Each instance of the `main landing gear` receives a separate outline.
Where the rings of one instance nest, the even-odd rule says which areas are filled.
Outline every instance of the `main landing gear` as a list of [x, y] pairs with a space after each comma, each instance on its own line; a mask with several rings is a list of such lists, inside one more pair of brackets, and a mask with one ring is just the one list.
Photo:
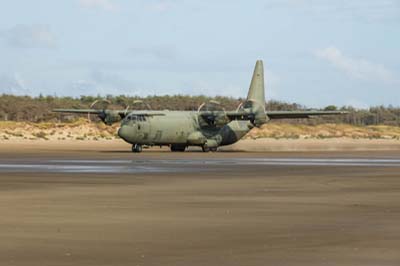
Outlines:
[[186, 145], [171, 145], [170, 149], [171, 149], [172, 152], [184, 152], [186, 148]]
[[[186, 148], [186, 146], [182, 145], [171, 145], [170, 149], [171, 149], [172, 152], [184, 152]], [[133, 145], [132, 146], [132, 152], [137, 153], [138, 153], [142, 152], [143, 148], [144, 147], [140, 144], [135, 144]], [[216, 152], [218, 148], [219, 147], [209, 147], [205, 145], [203, 146], [202, 147], [202, 151], [205, 152]]]
[[205, 152], [216, 152], [218, 148], [216, 147], [212, 147], [202, 146], [202, 151]]
[[135, 144], [133, 145], [132, 146], [132, 152], [138, 153], [142, 152], [143, 147], [141, 147], [143, 146], [139, 144]]

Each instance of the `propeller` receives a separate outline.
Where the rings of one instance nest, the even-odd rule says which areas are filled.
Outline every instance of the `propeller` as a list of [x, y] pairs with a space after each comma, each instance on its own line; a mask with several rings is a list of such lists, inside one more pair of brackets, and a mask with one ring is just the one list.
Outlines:
[[[105, 111], [106, 107], [112, 103], [109, 100], [105, 99], [97, 99], [90, 105], [90, 109], [95, 109], [95, 106], [99, 103], [106, 103], [106, 106], [103, 106], [101, 113], [98, 114], [98, 117], [104, 122], [107, 116], [106, 112]], [[89, 112], [88, 114], [88, 121], [91, 122], [92, 122], [91, 117]]]
[[[212, 101], [202, 103], [199, 107], [197, 111], [202, 117], [204, 119], [208, 126], [218, 126], [226, 124], [226, 113], [225, 109], [221, 106], [220, 102], [214, 100], [210, 100]], [[201, 113], [206, 111], [207, 115], [202, 115]]]
[[236, 109], [236, 113], [237, 112], [243, 109], [243, 102], [240, 102], [240, 103]]

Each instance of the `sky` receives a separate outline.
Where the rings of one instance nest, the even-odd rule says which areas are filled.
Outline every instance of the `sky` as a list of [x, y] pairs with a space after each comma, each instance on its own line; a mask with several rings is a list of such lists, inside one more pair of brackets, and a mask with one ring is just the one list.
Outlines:
[[298, 103], [312, 107], [351, 105], [358, 108], [380, 105], [400, 106], [400, 0], [249, 0], [89, 0], [0, 0], [0, 94], [76, 96], [85, 95], [137, 95], [141, 96], [175, 94], [245, 97], [249, 86], [254, 65], [257, 59], [264, 60], [267, 99]]

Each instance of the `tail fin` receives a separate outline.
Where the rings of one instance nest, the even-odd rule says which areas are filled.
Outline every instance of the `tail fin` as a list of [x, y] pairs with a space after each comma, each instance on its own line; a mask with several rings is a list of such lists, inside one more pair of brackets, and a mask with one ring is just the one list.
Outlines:
[[255, 115], [253, 123], [257, 126], [261, 126], [262, 124], [266, 123], [268, 119], [265, 112], [265, 99], [264, 76], [263, 63], [260, 59], [256, 63], [248, 94], [247, 99], [243, 107], [247, 110]]
[[263, 64], [262, 60], [258, 60], [256, 63], [248, 94], [247, 99], [247, 101], [251, 101], [255, 102], [260, 105], [265, 109], [265, 98], [264, 77], [264, 73]]

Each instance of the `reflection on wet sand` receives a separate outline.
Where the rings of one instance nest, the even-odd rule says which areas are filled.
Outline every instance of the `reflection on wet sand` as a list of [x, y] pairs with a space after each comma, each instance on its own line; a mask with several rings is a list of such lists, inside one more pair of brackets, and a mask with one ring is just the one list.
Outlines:
[[167, 160], [163, 159], [117, 160], [89, 160], [85, 159], [79, 160], [75, 159], [53, 160], [54, 159], [46, 160], [30, 160], [29, 163], [22, 159], [9, 161], [5, 160], [0, 160], [0, 172], [32, 172], [77, 173], [151, 173], [174, 172], [213, 171], [227, 170], [240, 166], [303, 166], [332, 166], [349, 167], [353, 166], [374, 167], [400, 167], [400, 159], [391, 158], [379, 159], [357, 158], [327, 158], [323, 159], [317, 158], [230, 158], [228, 159], [179, 159]]

